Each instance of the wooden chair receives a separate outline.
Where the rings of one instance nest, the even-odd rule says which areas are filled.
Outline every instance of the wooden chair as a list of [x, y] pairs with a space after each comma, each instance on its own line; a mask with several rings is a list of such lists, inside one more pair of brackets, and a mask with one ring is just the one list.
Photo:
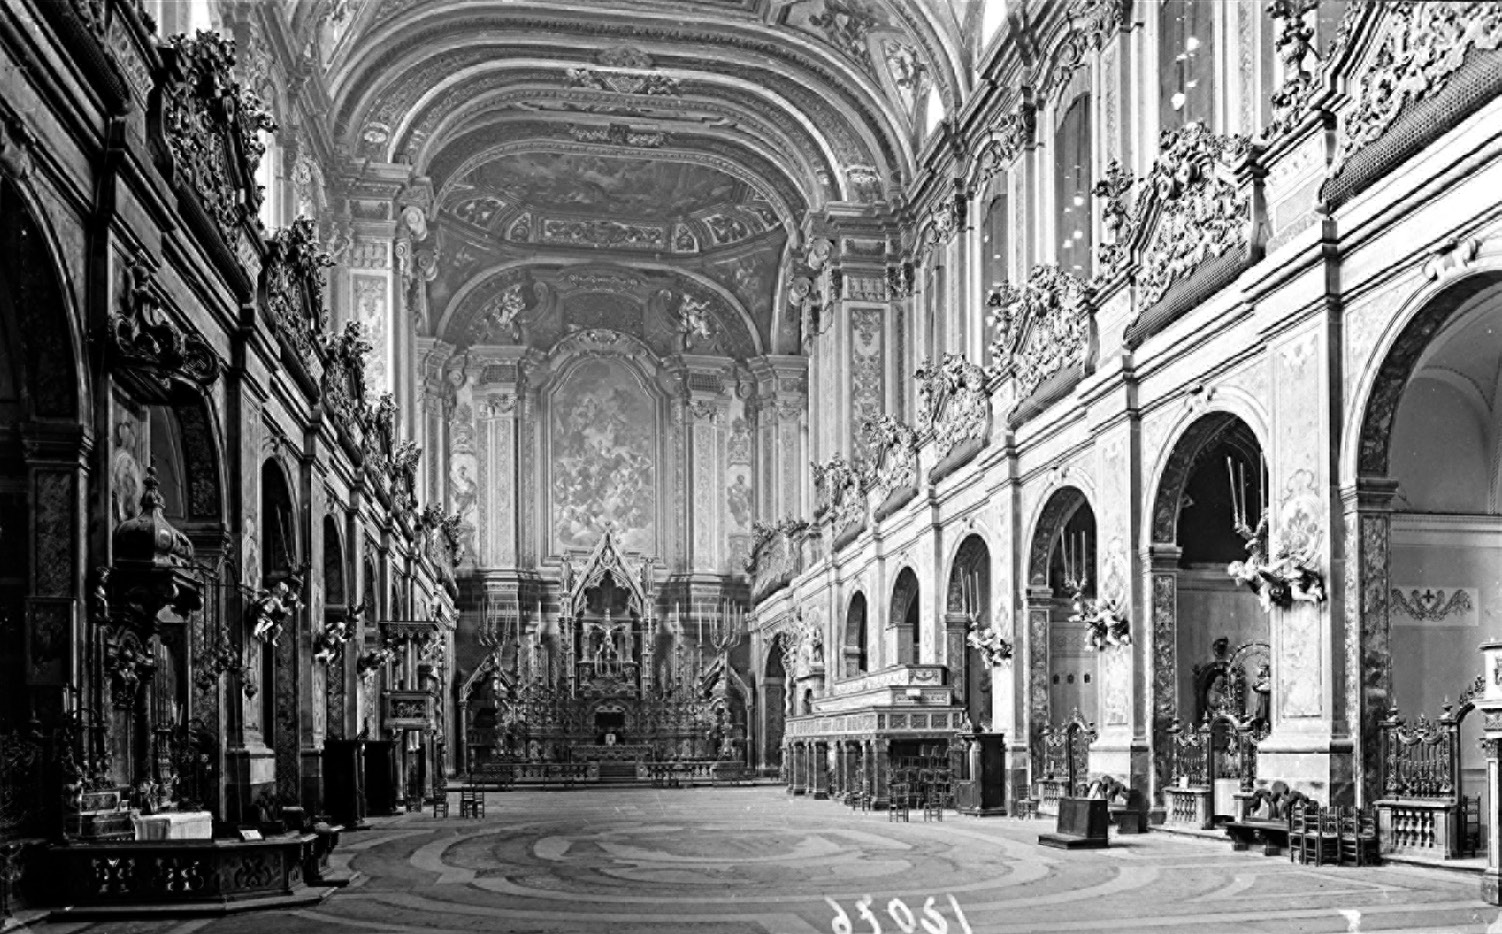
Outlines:
[[1479, 796], [1461, 797], [1462, 821], [1462, 836], [1459, 847], [1461, 855], [1472, 857], [1476, 856], [1483, 846], [1481, 819], [1481, 800]]
[[433, 818], [447, 818], [449, 815], [449, 806], [448, 797], [446, 789], [435, 789], [432, 805], [433, 813]]
[[1288, 823], [1289, 856], [1291, 862], [1306, 863], [1311, 846], [1316, 849], [1319, 830], [1318, 811], [1303, 804], [1295, 804], [1289, 812]]
[[474, 785], [472, 780], [460, 788], [459, 817], [483, 818], [485, 814], [485, 793], [483, 789]]
[[897, 781], [890, 784], [889, 789], [888, 818], [889, 822], [898, 820], [909, 821], [910, 817], [910, 804], [911, 786], [906, 782]]
[[1337, 861], [1340, 866], [1350, 863], [1358, 867], [1376, 863], [1377, 823], [1374, 809], [1341, 808], [1339, 815]]
[[[1339, 854], [1340, 826], [1339, 809], [1323, 807], [1317, 809], [1311, 808], [1299, 808], [1303, 815], [1305, 829], [1298, 839], [1297, 848], [1300, 863], [1321, 866], [1328, 860], [1335, 861]], [[1295, 849], [1294, 832], [1290, 824], [1290, 850]]]

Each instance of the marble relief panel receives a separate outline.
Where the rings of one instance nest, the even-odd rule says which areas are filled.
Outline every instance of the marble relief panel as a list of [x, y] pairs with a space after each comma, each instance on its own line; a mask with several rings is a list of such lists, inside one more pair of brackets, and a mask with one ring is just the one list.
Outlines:
[[355, 318], [364, 327], [366, 338], [373, 348], [367, 360], [366, 369], [367, 400], [372, 400], [392, 390], [391, 368], [392, 348], [392, 337], [389, 325], [390, 312], [389, 285], [387, 275], [353, 274], [351, 280]]
[[624, 362], [607, 356], [584, 361], [564, 380], [551, 400], [551, 458], [552, 527], [557, 549], [591, 549], [606, 526], [617, 529], [625, 550], [645, 554], [657, 554], [657, 420], [654, 402]]
[[[1326, 535], [1320, 468], [1324, 436], [1321, 431], [1320, 406], [1309, 402], [1321, 397], [1318, 334], [1312, 330], [1287, 341], [1275, 355], [1275, 381], [1277, 397], [1274, 479], [1274, 513], [1270, 525], [1274, 550], [1282, 546], [1313, 557], [1318, 566], [1325, 567]], [[1276, 666], [1281, 713], [1287, 717], [1314, 717], [1323, 714], [1323, 672], [1322, 605], [1309, 603], [1297, 603], [1273, 617], [1279, 632]]]
[[477, 447], [473, 388], [467, 384], [458, 388], [455, 394], [455, 402], [449, 416], [448, 497], [448, 508], [460, 517], [459, 531], [463, 563], [473, 566], [480, 558], [478, 551], [480, 519], [479, 499], [480, 469]]

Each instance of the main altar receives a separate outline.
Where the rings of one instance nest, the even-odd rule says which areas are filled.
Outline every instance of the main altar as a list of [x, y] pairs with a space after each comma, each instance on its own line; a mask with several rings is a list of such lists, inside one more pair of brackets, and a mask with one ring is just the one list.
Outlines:
[[542, 593], [529, 606], [496, 616], [480, 635], [489, 652], [464, 682], [460, 698], [464, 763], [470, 772], [498, 763], [630, 763], [632, 776], [638, 763], [673, 760], [747, 763], [747, 715], [752, 693], [735, 657], [745, 635], [745, 610], [732, 599], [661, 606], [650, 558], [631, 561], [608, 530], [579, 568], [569, 556], [563, 557], [552, 596], [557, 612], [545, 613]]

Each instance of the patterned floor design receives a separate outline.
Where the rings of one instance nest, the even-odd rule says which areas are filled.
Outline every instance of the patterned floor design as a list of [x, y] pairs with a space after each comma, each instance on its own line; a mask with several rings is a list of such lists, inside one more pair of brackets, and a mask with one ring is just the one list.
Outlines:
[[889, 822], [885, 814], [853, 812], [836, 803], [787, 797], [777, 788], [628, 790], [493, 794], [485, 821], [416, 815], [380, 820], [372, 830], [346, 836], [336, 857], [364, 875], [356, 885], [309, 909], [174, 922], [46, 923], [33, 929], [48, 934], [251, 934], [303, 932], [601, 934], [1006, 934], [1029, 932], [1340, 932], [1367, 931], [1502, 932], [1502, 914], [1478, 901], [1473, 875], [1411, 867], [1317, 868], [1292, 865], [1286, 858], [1234, 852], [1223, 842], [1154, 834], [1116, 839], [1110, 850], [1068, 853], [1035, 845], [1046, 822], [948, 817], [942, 822]]

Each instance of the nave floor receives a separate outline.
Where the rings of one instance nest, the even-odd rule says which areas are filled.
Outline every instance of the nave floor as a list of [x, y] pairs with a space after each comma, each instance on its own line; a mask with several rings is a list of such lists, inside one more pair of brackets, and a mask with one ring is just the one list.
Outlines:
[[371, 830], [345, 836], [334, 859], [347, 862], [364, 877], [313, 908], [193, 920], [40, 924], [33, 929], [46, 934], [303, 934], [307, 932], [418, 932], [600, 934], [1021, 934], [1025, 932], [1343, 932], [1362, 931], [1502, 932], [1502, 913], [1478, 901], [1475, 875], [1401, 866], [1362, 869], [1302, 867], [1282, 858], [1231, 852], [1227, 843], [1159, 834], [1114, 839], [1111, 850], [1070, 853], [1040, 848], [1034, 841], [1050, 822], [946, 815], [944, 822], [889, 822], [885, 813], [857, 813], [833, 802], [786, 797], [780, 788], [667, 789], [491, 793], [487, 819], [434, 819], [428, 814], [379, 819]]

